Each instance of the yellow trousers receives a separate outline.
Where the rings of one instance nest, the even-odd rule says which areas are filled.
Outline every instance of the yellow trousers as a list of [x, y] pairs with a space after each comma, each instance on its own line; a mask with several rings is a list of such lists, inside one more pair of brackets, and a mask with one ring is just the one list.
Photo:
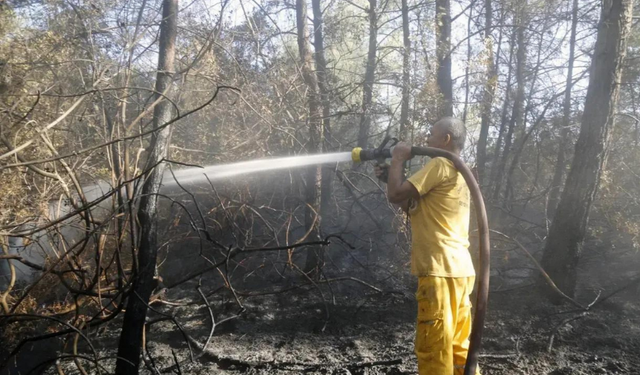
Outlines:
[[[420, 375], [463, 375], [469, 344], [469, 338], [472, 324], [470, 296], [474, 285], [475, 277], [465, 277], [457, 278], [428, 276], [419, 278], [416, 296], [418, 304], [417, 324], [415, 344], [415, 351], [418, 363], [418, 370]], [[480, 374], [478, 369], [476, 375]]]

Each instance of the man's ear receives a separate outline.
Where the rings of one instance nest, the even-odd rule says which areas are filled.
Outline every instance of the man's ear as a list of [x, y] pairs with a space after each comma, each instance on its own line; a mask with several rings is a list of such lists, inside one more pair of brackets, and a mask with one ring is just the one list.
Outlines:
[[452, 140], [451, 134], [447, 133], [445, 136], [445, 141], [444, 143], [445, 145], [449, 145]]

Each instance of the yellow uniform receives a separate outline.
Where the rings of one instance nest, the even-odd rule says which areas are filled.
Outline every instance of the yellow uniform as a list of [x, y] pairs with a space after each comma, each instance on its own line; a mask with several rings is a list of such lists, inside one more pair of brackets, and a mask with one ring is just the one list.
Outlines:
[[412, 233], [411, 271], [419, 278], [416, 296], [418, 304], [417, 329], [415, 347], [418, 363], [419, 375], [441, 375], [462, 374], [469, 345], [468, 339], [471, 329], [471, 304], [469, 298], [474, 285], [475, 271], [468, 249], [469, 245], [468, 235], [470, 210], [470, 195], [465, 180], [449, 160], [444, 158], [434, 158], [408, 180], [420, 194], [420, 199], [411, 206], [409, 211], [411, 219]]

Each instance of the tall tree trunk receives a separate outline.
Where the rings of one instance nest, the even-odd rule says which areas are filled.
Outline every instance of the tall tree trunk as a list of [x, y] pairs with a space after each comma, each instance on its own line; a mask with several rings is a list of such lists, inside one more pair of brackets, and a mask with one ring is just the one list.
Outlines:
[[[309, 128], [309, 139], [306, 150], [310, 153], [317, 153], [320, 148], [320, 133], [322, 116], [316, 76], [313, 70], [312, 57], [309, 45], [309, 40], [307, 24], [307, 9], [306, 0], [296, 0], [296, 9], [297, 39], [303, 78], [307, 86], [307, 99], [309, 112], [307, 120]], [[320, 166], [312, 166], [307, 169], [305, 183], [305, 227], [309, 234], [308, 238], [315, 241], [319, 235], [318, 230], [319, 226], [317, 215], [319, 211], [318, 193], [320, 181]], [[319, 275], [318, 271], [322, 266], [324, 256], [323, 248], [319, 247], [308, 251], [305, 267], [305, 272], [309, 272], [314, 276]]]
[[400, 126], [398, 138], [406, 142], [410, 142], [410, 136], [409, 108], [410, 92], [410, 64], [411, 48], [409, 22], [408, 0], [402, 0], [402, 6], [401, 10], [402, 14], [403, 40], [403, 63], [402, 86], [401, 111], [400, 118]]
[[590, 78], [583, 113], [580, 134], [576, 144], [574, 157], [546, 242], [542, 259], [542, 265], [558, 287], [567, 295], [574, 296], [577, 278], [577, 267], [581, 253], [581, 244], [584, 238], [591, 206], [598, 189], [601, 174], [607, 159], [609, 142], [622, 73], [622, 65], [626, 52], [626, 40], [629, 34], [632, 17], [633, 0], [603, 0], [600, 21], [590, 72]]
[[[331, 148], [330, 104], [327, 74], [327, 66], [324, 48], [323, 26], [322, 10], [320, 4], [320, 0], [312, 0], [314, 32], [314, 45], [316, 53], [316, 72], [318, 85], [322, 107], [322, 147], [321, 151], [327, 152]], [[321, 195], [320, 202], [321, 228], [324, 233], [328, 224], [330, 215], [330, 201], [332, 193], [333, 170], [328, 166], [323, 166], [321, 174]]]
[[[142, 342], [142, 334], [145, 322], [149, 299], [155, 286], [154, 277], [157, 255], [157, 197], [164, 171], [164, 164], [160, 162], [150, 173], [143, 186], [138, 213], [138, 219], [140, 227], [140, 241], [137, 258], [138, 267], [135, 274], [132, 290], [129, 295], [120, 338], [116, 368], [116, 374], [121, 375], [137, 374], [139, 365]], [[155, 91], [163, 94], [172, 83], [172, 76], [174, 71], [175, 45], [177, 30], [178, 0], [164, 0], [162, 18], [160, 29], [158, 70]], [[166, 157], [171, 128], [167, 127], [154, 134], [151, 144], [151, 150], [147, 164], [150, 168]], [[153, 127], [157, 128], [171, 120], [172, 112], [171, 104], [166, 100], [159, 103], [154, 110]]]
[[497, 67], [494, 62], [493, 53], [493, 42], [491, 38], [492, 20], [493, 15], [492, 0], [485, 0], [485, 31], [484, 36], [487, 53], [487, 57], [486, 78], [482, 102], [481, 127], [477, 147], [477, 170], [480, 186], [483, 186], [486, 163], [487, 141], [489, 130], [491, 117], [491, 113], [497, 80]]
[[469, 6], [469, 15], [467, 21], [467, 51], [465, 73], [465, 96], [462, 120], [466, 125], [469, 103], [469, 99], [470, 83], [469, 76], [471, 61], [471, 39], [471, 24], [476, 21], [473, 18], [473, 6]]
[[496, 178], [498, 174], [499, 163], [503, 141], [505, 134], [509, 105], [509, 100], [511, 95], [511, 91], [513, 70], [513, 60], [515, 48], [516, 28], [514, 28], [511, 35], [509, 45], [510, 43], [509, 54], [507, 80], [505, 90], [505, 97], [501, 112], [500, 121], [500, 125], [498, 133], [498, 138], [495, 145], [492, 160], [491, 178], [490, 179], [489, 190], [495, 189], [496, 182]]
[[634, 120], [635, 122], [634, 143], [635, 147], [638, 147], [640, 140], [640, 121], [638, 121], [639, 116], [638, 113], [638, 105], [636, 104], [636, 100], [635, 89], [632, 87], [629, 91], [631, 102], [631, 106], [633, 109], [633, 114], [635, 118]]
[[377, 0], [369, 0], [369, 7], [368, 11], [369, 23], [369, 43], [363, 90], [362, 114], [360, 123], [358, 139], [358, 147], [367, 148], [371, 125], [372, 116], [371, 114], [372, 106], [373, 88], [375, 77], [377, 46], [377, 36], [378, 30], [376, 9], [377, 7]]
[[575, 49], [578, 15], [578, 0], [573, 0], [572, 21], [570, 40], [570, 46], [566, 86], [563, 107], [563, 116], [561, 128], [561, 133], [556, 164], [549, 194], [549, 198], [547, 208], [547, 216], [552, 217], [555, 212], [558, 202], [560, 196], [562, 180], [564, 176], [566, 168], [566, 147], [569, 141], [569, 127], [571, 112], [571, 88], [572, 84]]
[[[506, 175], [506, 181], [504, 193], [505, 202], [509, 202], [512, 198], [513, 192], [514, 177], [515, 170], [519, 163], [520, 158], [528, 140], [529, 136], [542, 119], [542, 117], [539, 118], [540, 121], [535, 121], [527, 132], [528, 117], [531, 112], [530, 108], [532, 103], [534, 94], [536, 93], [535, 89], [541, 65], [541, 60], [543, 51], [544, 39], [541, 37], [538, 45], [536, 62], [533, 69], [533, 73], [530, 79], [531, 83], [529, 91], [526, 100], [527, 105], [523, 112], [523, 120], [522, 125], [517, 128], [518, 132], [516, 139], [518, 140], [517, 145], [514, 150], [512, 159]], [[543, 24], [543, 29], [546, 29], [547, 24]], [[546, 111], [547, 105], [543, 111], [543, 116]]]
[[502, 156], [497, 166], [497, 172], [493, 194], [493, 199], [498, 200], [499, 198], [507, 162], [510, 155], [513, 138], [515, 130], [521, 128], [523, 123], [524, 107], [524, 102], [525, 80], [524, 73], [526, 58], [526, 49], [524, 37], [526, 0], [525, 3], [520, 5], [518, 12], [517, 32], [516, 73], [517, 86], [512, 113], [505, 139], [505, 144]]
[[451, 72], [451, 17], [450, 0], [436, 0], [436, 35], [437, 75], [437, 81], [438, 91], [441, 96], [437, 109], [438, 117], [449, 116], [453, 116], [453, 96]]

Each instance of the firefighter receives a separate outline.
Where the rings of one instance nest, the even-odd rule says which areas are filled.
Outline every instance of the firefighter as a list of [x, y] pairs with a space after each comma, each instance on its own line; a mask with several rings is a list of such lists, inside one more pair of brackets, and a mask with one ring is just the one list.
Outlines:
[[[400, 205], [410, 216], [412, 232], [411, 255], [411, 272], [419, 278], [416, 296], [418, 306], [415, 345], [419, 375], [442, 375], [463, 374], [468, 350], [472, 323], [470, 295], [474, 287], [475, 272], [470, 254], [468, 236], [470, 216], [470, 195], [466, 182], [450, 160], [441, 157], [433, 158], [420, 170], [404, 181], [403, 164], [411, 158], [411, 146], [400, 142], [392, 151], [391, 165], [380, 165], [375, 168], [376, 176], [381, 177], [388, 173], [387, 190], [389, 202]], [[466, 129], [462, 120], [446, 116], [434, 124], [428, 136], [427, 143], [429, 147], [438, 148], [460, 155], [465, 143]]]

